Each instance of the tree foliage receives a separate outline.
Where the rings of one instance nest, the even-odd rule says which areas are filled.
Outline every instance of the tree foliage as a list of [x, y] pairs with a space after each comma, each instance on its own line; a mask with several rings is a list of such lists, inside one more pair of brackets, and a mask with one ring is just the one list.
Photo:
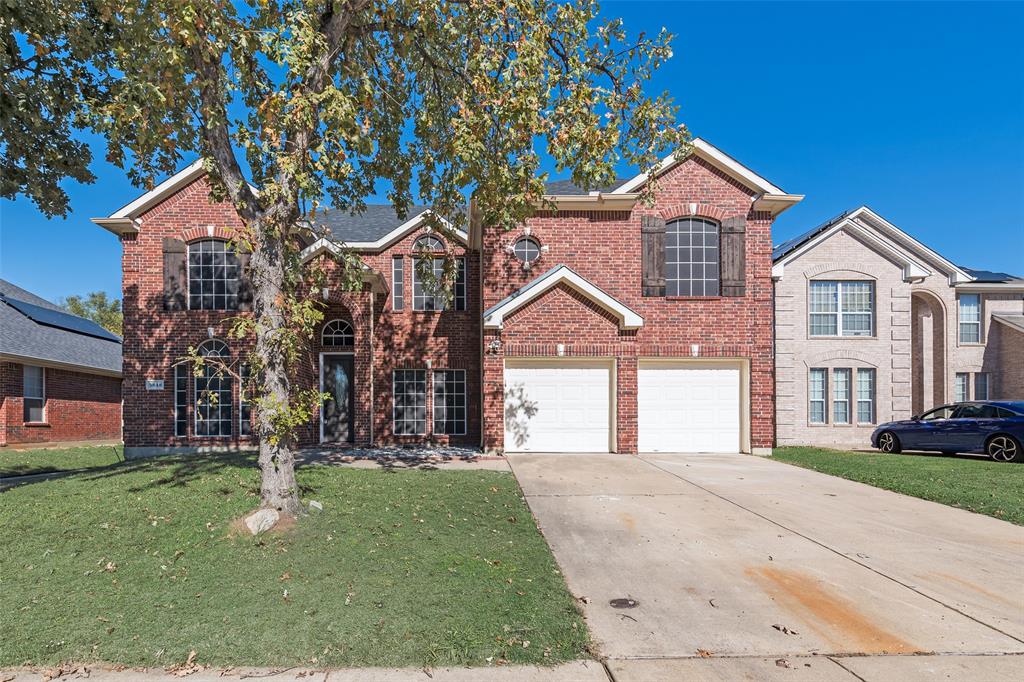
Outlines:
[[[676, 109], [668, 95], [648, 96], [643, 85], [671, 55], [670, 34], [630, 37], [619, 19], [602, 20], [595, 0], [145, 0], [98, 0], [66, 6], [61, 23], [43, 40], [90, 67], [74, 73], [70, 91], [81, 98], [66, 112], [53, 106], [64, 125], [83, 116], [107, 141], [107, 159], [125, 168], [136, 183], [149, 186], [195, 152], [203, 158], [218, 198], [232, 202], [245, 226], [237, 241], [253, 251], [250, 266], [254, 287], [254, 316], [236, 324], [236, 333], [253, 337], [264, 504], [292, 510], [298, 505], [291, 468], [295, 420], [307, 417], [308, 405], [287, 377], [295, 356], [321, 316], [291, 231], [302, 216], [315, 231], [321, 206], [360, 212], [367, 198], [383, 191], [401, 215], [414, 202], [433, 207], [438, 231], [466, 226], [466, 195], [471, 192], [484, 223], [512, 228], [534, 211], [543, 196], [545, 159], [585, 188], [609, 183], [619, 164], [650, 171], [663, 155], [686, 145], [686, 130], [675, 122]], [[358, 287], [358, 258], [343, 253], [341, 281]], [[97, 22], [103, 45], [82, 35], [80, 28]], [[60, 197], [54, 185], [41, 196]]]
[[123, 317], [120, 299], [108, 299], [106, 292], [99, 291], [88, 293], [84, 297], [75, 295], [69, 296], [59, 302], [62, 307], [72, 314], [92, 320], [114, 334], [122, 335]]

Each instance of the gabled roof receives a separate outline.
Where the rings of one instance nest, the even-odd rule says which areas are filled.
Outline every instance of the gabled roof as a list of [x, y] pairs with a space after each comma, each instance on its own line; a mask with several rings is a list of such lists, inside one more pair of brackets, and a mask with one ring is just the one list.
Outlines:
[[122, 367], [120, 338], [104, 330], [90, 320], [68, 313], [56, 305], [6, 281], [0, 279], [0, 357], [8, 361], [57, 367], [89, 373], [120, 376]]
[[[322, 237], [303, 250], [301, 255], [304, 262], [327, 251], [337, 255], [344, 249], [374, 252], [382, 250], [411, 232], [422, 228], [426, 220], [431, 214], [430, 209], [423, 209], [420, 213], [393, 227], [386, 232], [380, 233], [386, 226], [390, 226], [386, 220], [380, 221], [372, 234], [366, 232], [362, 234], [369, 236], [377, 235], [376, 239], [364, 241], [349, 241], [337, 235], [347, 233], [360, 234], [354, 230], [340, 228], [336, 234], [332, 227], [332, 237]], [[443, 218], [439, 218], [457, 239], [465, 245], [468, 244], [468, 236], [464, 231], [453, 229]], [[395, 215], [393, 209], [388, 205], [391, 217]], [[360, 219], [358, 215], [348, 217], [354, 220]], [[381, 211], [382, 214], [388, 215], [388, 211]]]
[[[764, 210], [776, 215], [804, 199], [804, 195], [789, 194], [730, 156], [701, 138], [692, 139], [690, 154], [671, 154], [661, 161], [654, 174], [661, 175], [685, 160], [691, 155], [701, 159], [755, 192], [754, 209]], [[649, 174], [641, 173], [613, 190], [611, 194], [625, 194], [637, 192], [649, 179]]]
[[1005, 314], [1001, 313], [997, 314], [992, 315], [993, 320], [999, 322], [1020, 332], [1024, 333], [1024, 314]]
[[643, 326], [643, 318], [631, 309], [565, 265], [558, 265], [505, 298], [484, 312], [483, 317], [485, 328], [501, 328], [505, 316], [522, 307], [559, 284], [564, 283], [587, 297], [618, 318], [621, 329], [635, 329]]
[[933, 273], [934, 268], [947, 275], [951, 286], [970, 282], [974, 279], [970, 274], [897, 227], [866, 206], [862, 206], [854, 210], [845, 212], [774, 248], [773, 253], [773, 279], [783, 278], [785, 265], [838, 232], [844, 230], [858, 237], [903, 267], [905, 281], [919, 280]]

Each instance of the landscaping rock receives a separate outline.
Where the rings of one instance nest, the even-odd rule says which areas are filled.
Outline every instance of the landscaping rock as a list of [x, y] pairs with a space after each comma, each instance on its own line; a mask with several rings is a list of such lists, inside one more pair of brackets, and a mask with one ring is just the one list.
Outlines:
[[323, 504], [320, 502], [312, 499], [309, 503], [309, 508], [314, 509], [318, 511], [323, 511]]
[[248, 528], [253, 535], [257, 535], [270, 529], [277, 523], [280, 517], [279, 512], [273, 509], [260, 509], [246, 518], [245, 523]]

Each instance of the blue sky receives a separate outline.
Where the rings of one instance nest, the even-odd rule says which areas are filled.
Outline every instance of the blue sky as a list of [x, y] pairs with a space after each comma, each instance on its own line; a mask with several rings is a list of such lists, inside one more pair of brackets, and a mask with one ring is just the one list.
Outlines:
[[[1024, 22], [1024, 3], [705, 3], [605, 2], [604, 14], [623, 16], [629, 30], [655, 32], [664, 25], [677, 34], [673, 59], [649, 87], [669, 90], [682, 105], [681, 118], [695, 134], [710, 141], [788, 192], [807, 194], [806, 201], [782, 215], [775, 225], [776, 244], [846, 209], [865, 204], [955, 262], [972, 267], [1024, 273], [1024, 54], [1019, 31]], [[89, 222], [90, 217], [106, 215], [138, 195], [120, 170], [102, 162], [103, 150], [96, 148], [95, 185], [68, 185], [73, 213], [67, 220], [47, 220], [25, 199], [0, 204], [0, 276], [50, 299], [101, 289], [120, 297], [120, 247], [115, 237]]]

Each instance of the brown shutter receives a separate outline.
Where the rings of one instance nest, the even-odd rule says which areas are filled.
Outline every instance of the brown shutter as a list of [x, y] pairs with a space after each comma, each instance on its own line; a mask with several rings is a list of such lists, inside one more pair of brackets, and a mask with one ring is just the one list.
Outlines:
[[664, 297], [666, 292], [665, 267], [665, 249], [666, 229], [665, 220], [657, 216], [641, 216], [642, 251], [642, 295], [646, 297]]
[[237, 256], [239, 267], [238, 298], [238, 311], [252, 311], [253, 292], [251, 279], [249, 273], [249, 263], [251, 255], [248, 251], [238, 251]]
[[722, 296], [739, 297], [745, 296], [745, 279], [746, 275], [745, 260], [745, 241], [746, 221], [745, 217], [736, 217], [726, 219], [722, 222], [720, 239], [721, 259], [721, 292]]
[[171, 238], [163, 238], [163, 276], [164, 280], [163, 305], [165, 310], [174, 311], [187, 309], [187, 248], [184, 241]]

